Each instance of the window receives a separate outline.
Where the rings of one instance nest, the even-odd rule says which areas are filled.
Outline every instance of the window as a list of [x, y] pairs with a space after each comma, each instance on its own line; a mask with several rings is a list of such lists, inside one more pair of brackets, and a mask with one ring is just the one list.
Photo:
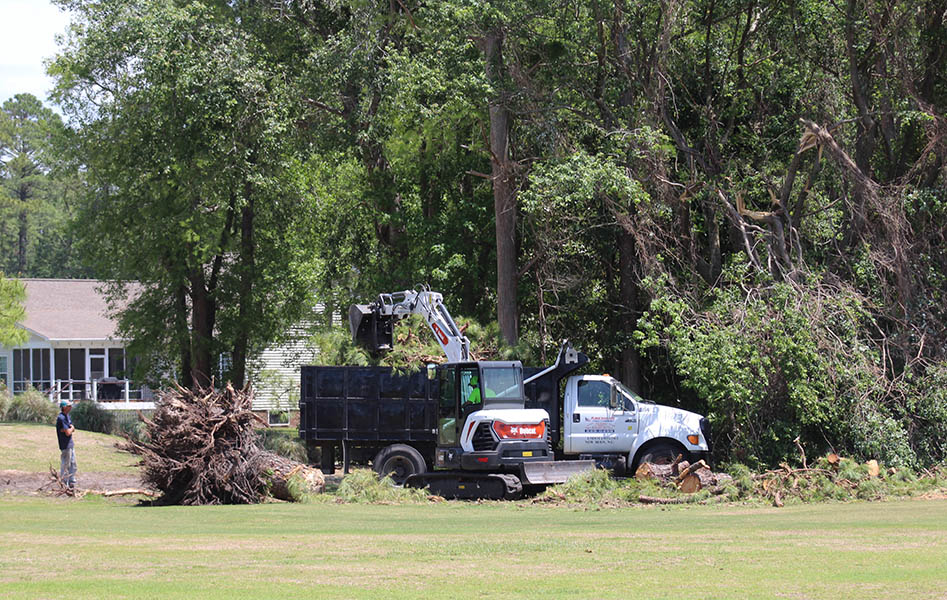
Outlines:
[[454, 445], [458, 442], [457, 423], [457, 410], [455, 398], [454, 368], [441, 368], [439, 374], [438, 431], [438, 445]]
[[578, 383], [578, 405], [588, 407], [609, 407], [610, 403], [611, 387], [607, 381], [597, 380], [580, 380]]
[[520, 399], [524, 397], [522, 382], [522, 372], [520, 368], [511, 366], [509, 367], [484, 367], [483, 372], [485, 393], [487, 398], [516, 399]]
[[622, 393], [623, 398], [624, 410], [629, 411], [636, 411], [635, 402], [645, 402], [639, 395], [618, 381], [617, 386]]
[[9, 380], [7, 364], [7, 356], [0, 356], [0, 382], [2, 382], [3, 387], [8, 388], [9, 386]]
[[108, 376], [119, 379], [126, 379], [125, 352], [123, 348], [108, 348]]
[[290, 421], [290, 416], [288, 411], [282, 410], [268, 410], [268, 424], [271, 426], [288, 426]]
[[463, 405], [472, 404], [481, 404], [482, 402], [478, 372], [477, 368], [466, 368], [461, 370], [461, 400]]

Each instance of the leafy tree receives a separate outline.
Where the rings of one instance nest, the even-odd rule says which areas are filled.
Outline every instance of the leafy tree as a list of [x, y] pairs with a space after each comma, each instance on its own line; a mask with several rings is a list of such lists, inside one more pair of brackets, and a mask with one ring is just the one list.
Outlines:
[[79, 226], [85, 233], [81, 246], [101, 274], [115, 281], [111, 291], [114, 296], [130, 295], [131, 304], [119, 323], [132, 342], [131, 350], [161, 363], [172, 353], [184, 384], [206, 385], [216, 370], [214, 357], [225, 350], [233, 354], [232, 380], [243, 383], [247, 357], [273, 339], [305, 311], [312, 290], [308, 256], [300, 247], [309, 234], [308, 214], [291, 179], [289, 167], [293, 162], [293, 103], [288, 100], [281, 67], [270, 62], [256, 40], [241, 29], [239, 15], [229, 6], [195, 2], [109, 0], [105, 2], [63, 2], [77, 18], [66, 44], [49, 68], [57, 80], [56, 95], [77, 126], [72, 139], [75, 159], [87, 173], [86, 194], [79, 211]]
[[0, 272], [0, 344], [9, 347], [23, 343], [28, 340], [28, 335], [24, 329], [15, 326], [26, 317], [23, 303], [26, 297], [25, 287], [17, 280], [5, 278]]
[[61, 189], [53, 179], [51, 172], [56, 165], [56, 158], [50, 147], [53, 140], [61, 131], [63, 126], [60, 117], [30, 94], [18, 94], [4, 103], [0, 112], [0, 159], [3, 195], [0, 201], [0, 249], [5, 257], [4, 269], [24, 275], [40, 275], [45, 262], [42, 257], [43, 253], [63, 247], [62, 236], [67, 219], [62, 212]]

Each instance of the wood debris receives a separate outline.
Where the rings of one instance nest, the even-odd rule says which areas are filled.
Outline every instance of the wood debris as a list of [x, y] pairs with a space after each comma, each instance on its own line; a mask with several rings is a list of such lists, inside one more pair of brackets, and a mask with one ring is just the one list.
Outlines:
[[146, 426], [146, 441], [136, 441], [128, 437], [122, 447], [142, 457], [142, 480], [146, 485], [160, 492], [159, 503], [189, 505], [258, 503], [270, 496], [284, 500], [296, 500], [299, 493], [318, 493], [324, 490], [324, 478], [321, 471], [261, 449], [255, 427], [267, 425], [252, 409], [253, 395], [249, 385], [238, 392], [229, 383], [222, 389], [187, 390], [178, 386], [173, 390], [159, 394], [152, 418], [140, 417]]

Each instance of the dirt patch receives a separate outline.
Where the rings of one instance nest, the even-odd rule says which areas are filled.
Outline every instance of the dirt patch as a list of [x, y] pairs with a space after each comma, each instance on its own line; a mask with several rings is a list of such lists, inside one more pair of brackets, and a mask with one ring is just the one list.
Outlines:
[[[0, 470], [0, 494], [29, 495], [49, 495], [48, 486], [51, 480], [49, 472], [40, 472], [9, 470]], [[140, 478], [136, 475], [106, 472], [94, 472], [84, 473], [80, 470], [77, 475], [77, 486], [83, 490], [99, 490], [103, 491], [116, 490], [127, 488], [138, 488], [143, 487]]]

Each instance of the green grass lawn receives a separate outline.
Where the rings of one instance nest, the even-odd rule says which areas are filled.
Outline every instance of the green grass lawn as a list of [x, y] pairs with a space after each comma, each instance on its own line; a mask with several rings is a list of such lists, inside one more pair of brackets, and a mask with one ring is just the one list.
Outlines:
[[[48, 424], [0, 423], [0, 470], [12, 470], [45, 472], [51, 464], [58, 472], [60, 460], [55, 423]], [[130, 454], [117, 451], [114, 444], [122, 439], [114, 436], [80, 430], [74, 433], [77, 458], [80, 471], [86, 473], [99, 472], [122, 473], [133, 475], [138, 474], [138, 458]]]
[[510, 503], [475, 504], [454, 502], [414, 506], [306, 505], [276, 504], [222, 507], [139, 507], [92, 497], [80, 500], [0, 496], [0, 596], [7, 598], [459, 598], [755, 598], [943, 598], [947, 592], [947, 500], [917, 500], [877, 503], [825, 504], [766, 509], [733, 506], [649, 507], [588, 511]]

